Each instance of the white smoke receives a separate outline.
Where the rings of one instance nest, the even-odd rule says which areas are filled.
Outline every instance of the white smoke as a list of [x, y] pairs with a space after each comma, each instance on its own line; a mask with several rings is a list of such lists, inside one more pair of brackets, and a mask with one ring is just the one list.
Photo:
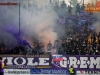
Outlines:
[[[53, 31], [55, 30], [54, 26], [55, 27], [57, 22], [56, 22], [58, 18], [57, 14], [55, 13], [52, 7], [47, 7], [43, 9], [46, 9], [42, 11], [39, 11], [39, 10], [35, 8], [30, 11], [22, 9], [21, 8], [22, 14], [21, 12], [22, 16], [21, 14], [22, 24], [22, 28], [24, 28], [25, 29], [26, 37], [28, 37], [28, 40], [31, 41], [29, 39], [32, 39], [33, 36], [41, 42], [45, 44], [45, 47], [50, 40], [53, 45], [54, 42], [57, 38], [57, 33]], [[24, 14], [25, 11], [26, 14]], [[32, 7], [34, 7], [33, 5]]]
[[[28, 7], [28, 3], [27, 2], [25, 3], [24, 1], [20, 3], [21, 7], [20, 8], [20, 27], [22, 32], [25, 32], [20, 34], [24, 37], [22, 38], [26, 39], [31, 45], [33, 42], [33, 37], [40, 41], [41, 42], [45, 44], [45, 47], [50, 40], [53, 45], [54, 42], [57, 38], [57, 34], [58, 33], [54, 32], [57, 28], [57, 21], [58, 17], [56, 13], [57, 12], [54, 12], [52, 5], [48, 4], [48, 6], [44, 6], [38, 9], [35, 5], [35, 4], [39, 4], [37, 6], [40, 4], [36, 3], [30, 4], [32, 5]], [[3, 25], [8, 26], [15, 25], [18, 29], [19, 27], [19, 5], [15, 6], [4, 6], [4, 9], [3, 6], [1, 7], [3, 11], [0, 13], [4, 14], [0, 16], [2, 16], [2, 23], [0, 25]], [[42, 10], [39, 9], [43, 8], [42, 9]], [[5, 19], [5, 23], [4, 21]]]

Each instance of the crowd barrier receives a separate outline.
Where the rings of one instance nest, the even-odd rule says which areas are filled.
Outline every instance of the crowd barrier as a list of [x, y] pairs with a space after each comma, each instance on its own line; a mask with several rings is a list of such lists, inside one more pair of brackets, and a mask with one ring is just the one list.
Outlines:
[[82, 74], [80, 75], [100, 75], [100, 56], [76, 56], [60, 55], [51, 55], [53, 56], [45, 55], [0, 55], [1, 56], [3, 57], [3, 61], [5, 65], [6, 66], [7, 66], [4, 71], [5, 71], [5, 75], [19, 75], [17, 74], [22, 75], [37, 75], [35, 74], [41, 75], [39, 74], [43, 75], [41, 74], [46, 75], [44, 74], [53, 75], [69, 75], [68, 69], [69, 69], [71, 65], [73, 65], [76, 71], [76, 74], [78, 75]]

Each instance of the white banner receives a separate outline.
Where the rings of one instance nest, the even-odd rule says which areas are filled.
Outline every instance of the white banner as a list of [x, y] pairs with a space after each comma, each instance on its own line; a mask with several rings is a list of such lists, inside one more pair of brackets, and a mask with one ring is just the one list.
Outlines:
[[30, 75], [30, 69], [4, 69], [4, 75]]

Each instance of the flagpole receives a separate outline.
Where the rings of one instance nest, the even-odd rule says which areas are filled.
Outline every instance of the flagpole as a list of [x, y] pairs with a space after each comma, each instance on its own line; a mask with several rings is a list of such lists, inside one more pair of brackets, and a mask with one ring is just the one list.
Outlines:
[[84, 6], [84, 0], [83, 1], [83, 8]]
[[19, 38], [20, 36], [20, 2], [19, 4]]

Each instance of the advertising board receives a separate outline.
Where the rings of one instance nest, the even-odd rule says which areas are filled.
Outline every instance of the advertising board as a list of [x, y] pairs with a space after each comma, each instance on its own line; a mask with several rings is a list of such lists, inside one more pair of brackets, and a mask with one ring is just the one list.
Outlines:
[[91, 74], [89, 75], [94, 74], [99, 74], [100, 75], [100, 71], [85, 71], [81, 70], [76, 72], [78, 73], [76, 74]]
[[30, 69], [4, 69], [4, 75], [30, 75]]
[[58, 74], [59, 75], [64, 75], [69, 74], [68, 70], [63, 70], [57, 69], [59, 70], [49, 68], [45, 69], [47, 68], [43, 69], [30, 69], [30, 74], [44, 74], [42, 75], [46, 74], [49, 75], [47, 74], [56, 75]]

